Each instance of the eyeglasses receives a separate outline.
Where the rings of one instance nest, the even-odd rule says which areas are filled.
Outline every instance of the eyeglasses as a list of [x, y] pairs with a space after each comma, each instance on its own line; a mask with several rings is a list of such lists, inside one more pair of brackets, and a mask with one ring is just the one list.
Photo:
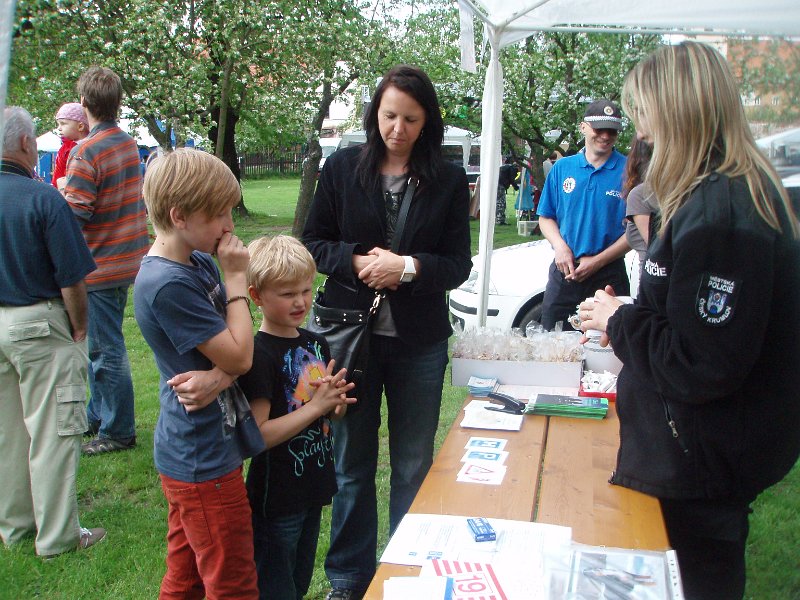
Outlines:
[[616, 136], [619, 134], [619, 130], [611, 128], [594, 128], [589, 122], [583, 121], [582, 123], [584, 124], [594, 132], [600, 135], [604, 134], [610, 136]]

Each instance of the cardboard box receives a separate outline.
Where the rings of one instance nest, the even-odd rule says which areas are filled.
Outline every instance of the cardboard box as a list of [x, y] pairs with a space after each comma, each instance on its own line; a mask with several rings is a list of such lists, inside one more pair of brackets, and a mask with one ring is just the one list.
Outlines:
[[502, 361], [453, 358], [451, 374], [452, 385], [459, 386], [465, 386], [472, 375], [483, 377], [496, 377], [499, 384], [573, 387], [577, 389], [580, 384], [582, 369], [582, 362], [547, 362], [525, 361]]
[[589, 391], [585, 390], [582, 383], [581, 383], [578, 394], [579, 396], [588, 397], [599, 397], [608, 399], [610, 401], [616, 401], [616, 391], [607, 392], [603, 392]]

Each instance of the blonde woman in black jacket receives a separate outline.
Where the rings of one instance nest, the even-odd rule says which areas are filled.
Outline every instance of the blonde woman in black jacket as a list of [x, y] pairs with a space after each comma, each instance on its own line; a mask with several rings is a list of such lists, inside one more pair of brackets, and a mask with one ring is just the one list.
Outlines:
[[[444, 128], [436, 94], [428, 76], [417, 68], [401, 65], [390, 70], [379, 84], [365, 118], [366, 145], [337, 151], [324, 165], [302, 238], [317, 262], [318, 271], [329, 275], [325, 288], [325, 305], [340, 308], [368, 308], [377, 290], [387, 291], [370, 340], [368, 364], [354, 392], [359, 401], [349, 407], [345, 418], [333, 424], [335, 460], [339, 490], [333, 501], [330, 547], [325, 565], [332, 588], [328, 599], [360, 599], [375, 573], [377, 537], [377, 502], [375, 482], [382, 396], [385, 392], [387, 403], [391, 481], [389, 498], [390, 528], [392, 532], [408, 509], [431, 464], [447, 358], [447, 340], [451, 333], [445, 292], [460, 285], [469, 275], [471, 264], [468, 215], [469, 189], [464, 168], [443, 161], [441, 149]], [[396, 253], [390, 251], [401, 202], [410, 180], [418, 180]]]
[[800, 338], [795, 321], [800, 311], [800, 249], [797, 218], [774, 170], [756, 147], [746, 121], [737, 86], [723, 57], [711, 47], [691, 41], [664, 47], [640, 63], [625, 79], [622, 102], [638, 128], [655, 147], [646, 178], [660, 204], [660, 220], [645, 260], [637, 305], [619, 305], [608, 288], [580, 306], [583, 329], [603, 329], [624, 366], [619, 378], [617, 407], [620, 421], [620, 451], [611, 482], [659, 497], [671, 545], [677, 553], [687, 599], [741, 599], [745, 584], [745, 549], [751, 503], [761, 491], [779, 481], [795, 464], [800, 453], [800, 412], [795, 377], [800, 358]]

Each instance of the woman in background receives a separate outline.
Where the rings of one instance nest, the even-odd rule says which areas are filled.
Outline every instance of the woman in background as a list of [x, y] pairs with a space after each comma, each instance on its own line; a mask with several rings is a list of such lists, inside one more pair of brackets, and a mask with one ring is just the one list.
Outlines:
[[647, 254], [636, 305], [622, 305], [607, 287], [579, 307], [584, 329], [601, 329], [624, 365], [618, 380], [618, 410], [621, 440], [616, 469], [610, 481], [659, 498], [670, 542], [677, 553], [686, 599], [741, 599], [745, 588], [745, 554], [750, 506], [760, 492], [782, 479], [800, 456], [800, 404], [797, 399], [795, 374], [800, 360], [800, 341], [794, 321], [800, 312], [800, 248], [797, 220], [777, 174], [755, 144], [746, 121], [737, 86], [724, 58], [712, 47], [689, 41], [660, 48], [631, 71], [623, 84], [623, 105], [645, 140], [654, 144], [647, 180], [660, 204], [661, 221]]
[[643, 264], [649, 241], [650, 222], [652, 213], [657, 210], [657, 202], [654, 197], [650, 185], [644, 182], [646, 172], [652, 153], [652, 145], [641, 138], [638, 132], [627, 157], [623, 180], [622, 197], [626, 202], [626, 238], [631, 248], [637, 252], [640, 262], [640, 271]]

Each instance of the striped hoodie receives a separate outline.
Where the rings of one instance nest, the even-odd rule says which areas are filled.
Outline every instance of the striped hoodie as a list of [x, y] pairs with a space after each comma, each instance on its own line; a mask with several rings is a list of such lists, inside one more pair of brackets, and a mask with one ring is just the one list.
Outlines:
[[68, 162], [65, 194], [67, 201], [82, 227], [83, 233], [98, 268], [85, 278], [89, 291], [126, 286], [134, 282], [142, 258], [147, 252], [149, 242], [145, 210], [142, 195], [142, 183], [139, 154], [135, 141], [112, 121], [98, 123], [73, 152]]

